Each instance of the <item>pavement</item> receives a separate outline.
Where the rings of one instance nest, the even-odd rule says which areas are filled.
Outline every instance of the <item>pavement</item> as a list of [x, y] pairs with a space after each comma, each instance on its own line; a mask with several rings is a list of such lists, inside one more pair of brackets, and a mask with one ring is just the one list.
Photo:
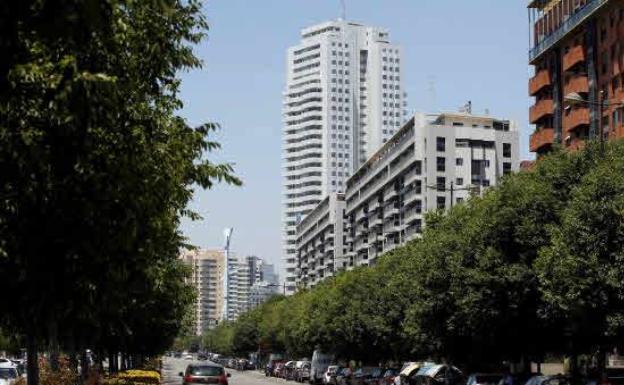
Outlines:
[[[239, 371], [226, 368], [226, 372], [231, 374], [231, 376], [228, 380], [229, 385], [254, 385], [299, 384], [292, 381], [288, 382], [282, 379], [267, 377], [262, 372], [256, 371]], [[184, 372], [188, 364], [198, 362], [196, 361], [178, 359], [167, 357], [163, 360], [163, 369], [162, 373], [163, 381], [163, 385], [182, 385], [182, 379], [179, 375], [180, 372]], [[200, 363], [206, 361], [199, 361]]]

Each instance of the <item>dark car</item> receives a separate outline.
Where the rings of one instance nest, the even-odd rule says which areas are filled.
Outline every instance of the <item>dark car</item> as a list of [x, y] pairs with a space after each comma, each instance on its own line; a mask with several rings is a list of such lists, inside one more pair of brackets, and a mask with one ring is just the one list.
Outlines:
[[385, 368], [378, 367], [376, 368], [372, 368], [369, 374], [367, 374], [363, 380], [364, 385], [381, 385], [381, 381], [385, 372]]
[[228, 378], [230, 374], [225, 372], [224, 366], [217, 365], [205, 364], [194, 364], [188, 365], [184, 373], [180, 372], [179, 374], [183, 379], [182, 385], [207, 384], [213, 384], [228, 385]]
[[202, 353], [198, 353], [197, 358], [198, 360], [202, 360], [203, 361], [208, 360], [208, 356], [206, 354]]
[[386, 368], [382, 376], [379, 381], [379, 385], [393, 385], [395, 379], [399, 374], [400, 373], [398, 369], [392, 368]]
[[347, 367], [345, 367], [340, 369], [337, 373], [335, 377], [335, 385], [351, 385], [353, 374], [352, 370]]
[[470, 375], [469, 375], [465, 385], [498, 385], [505, 376], [501, 373], [475, 373]]
[[565, 376], [559, 375], [545, 376], [541, 375], [537, 375], [528, 379], [525, 385], [570, 385], [571, 383], [569, 378]]
[[356, 370], [353, 374], [352, 378], [351, 385], [368, 385], [368, 383], [372, 378], [373, 373], [377, 373], [381, 371], [381, 369], [376, 367], [363, 367]]

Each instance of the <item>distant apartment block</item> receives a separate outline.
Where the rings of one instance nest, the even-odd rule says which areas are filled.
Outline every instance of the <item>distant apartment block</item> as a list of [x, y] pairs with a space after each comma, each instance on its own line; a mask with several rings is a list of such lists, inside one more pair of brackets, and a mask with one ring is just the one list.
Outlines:
[[418, 114], [409, 121], [347, 181], [345, 217], [346, 253], [349, 268], [364, 265], [374, 265], [378, 256], [418, 236], [424, 225], [424, 214], [430, 210], [444, 210], [467, 199], [474, 194], [480, 194], [488, 187], [497, 184], [503, 175], [519, 170], [519, 157], [518, 132], [512, 122], [487, 116], [478, 116], [466, 113]]
[[197, 294], [197, 299], [194, 306], [195, 314], [195, 333], [199, 335], [206, 330], [212, 328], [218, 324], [222, 317], [223, 301], [224, 295], [222, 282], [225, 269], [225, 256], [223, 250], [199, 250], [187, 251], [182, 254], [181, 259], [192, 268], [191, 284], [195, 287]]
[[400, 48], [390, 43], [388, 31], [340, 20], [319, 24], [302, 30], [300, 43], [288, 49], [286, 87], [284, 92], [283, 163], [283, 256], [285, 264], [288, 294], [294, 292], [297, 274], [296, 239], [296, 225], [331, 192], [345, 192], [346, 179], [396, 132], [404, 121], [405, 94], [403, 88], [402, 62]]
[[530, 138], [530, 150], [540, 156], [548, 152], [555, 143], [572, 150], [582, 147], [586, 139], [617, 138], [624, 136], [622, 101], [624, 97], [623, 85], [624, 65], [622, 58], [622, 42], [624, 38], [624, 3], [614, 0], [532, 0], [528, 2], [531, 46], [529, 53], [529, 63], [534, 67], [534, 74], [529, 81], [529, 95], [535, 98], [530, 110], [530, 123], [536, 126]]
[[344, 193], [331, 193], [297, 225], [297, 287], [312, 287], [325, 278], [333, 275], [336, 271], [347, 267], [347, 262], [344, 258], [343, 231], [345, 203]]

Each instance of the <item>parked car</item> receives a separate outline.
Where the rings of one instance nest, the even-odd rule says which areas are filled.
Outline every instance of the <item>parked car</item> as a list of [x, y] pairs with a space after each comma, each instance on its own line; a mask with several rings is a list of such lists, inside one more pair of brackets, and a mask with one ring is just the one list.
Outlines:
[[0, 363], [0, 385], [11, 385], [15, 384], [20, 376], [18, 372], [17, 367], [10, 361]]
[[287, 380], [291, 380], [294, 379], [294, 375], [297, 361], [287, 361], [282, 372], [282, 376], [281, 377]]
[[201, 361], [208, 360], [208, 356], [206, 354], [202, 353], [198, 353], [197, 358], [199, 360], [203, 360]]
[[379, 384], [382, 385], [393, 385], [396, 377], [399, 375], [399, 370], [395, 368], [386, 368], [383, 373], [382, 377], [379, 380]]
[[364, 385], [381, 385], [380, 382], [383, 377], [383, 375], [385, 372], [385, 368], [377, 367], [372, 369], [369, 375], [368, 373], [363, 380]]
[[277, 363], [275, 368], [273, 372], [273, 376], [276, 377], [283, 378], [283, 373], [285, 370], [285, 364], [284, 362], [280, 362], [278, 363]]
[[606, 377], [600, 378], [591, 378], [587, 381], [585, 385], [624, 385], [624, 368], [606, 368], [605, 373]]
[[338, 372], [342, 369], [340, 366], [335, 365], [332, 365], [328, 366], [324, 374], [323, 375], [322, 381], [324, 385], [336, 384], [335, 380]]
[[464, 377], [461, 371], [456, 367], [447, 365], [427, 365], [420, 368], [416, 374], [410, 377], [407, 381], [412, 385], [461, 385], [465, 383]]
[[283, 361], [279, 360], [270, 360], [265, 367], [265, 375], [270, 377], [272, 376], [276, 376], [275, 372], [275, 368], [276, 370], [278, 364], [282, 363], [283, 365]]
[[565, 376], [561, 375], [554, 375], [546, 376], [540, 375], [536, 375], [529, 378], [525, 384], [526, 385], [570, 385], [571, 383], [569, 378]]
[[353, 371], [348, 367], [345, 367], [340, 370], [337, 374], [335, 380], [335, 385], [351, 385], [353, 375]]
[[425, 363], [421, 362], [405, 362], [399, 372], [399, 375], [395, 376], [394, 385], [408, 385], [410, 377], [411, 379]]
[[225, 372], [224, 366], [213, 364], [202, 363], [200, 364], [192, 364], [188, 365], [184, 373], [180, 372], [179, 374], [183, 379], [182, 385], [207, 384], [211, 384], [228, 385], [228, 381], [227, 378], [231, 375]]
[[299, 361], [297, 364], [295, 371], [295, 380], [298, 382], [310, 381], [311, 366], [311, 362], [309, 361]]
[[192, 354], [186, 354], [184, 357], [185, 360], [192, 360], [194, 359]]
[[367, 380], [371, 379], [373, 373], [381, 370], [380, 368], [374, 367], [361, 367], [356, 370], [353, 374], [350, 385], [368, 385]]
[[466, 385], [498, 385], [499, 383], [505, 376], [501, 373], [475, 373], [468, 376], [466, 383]]

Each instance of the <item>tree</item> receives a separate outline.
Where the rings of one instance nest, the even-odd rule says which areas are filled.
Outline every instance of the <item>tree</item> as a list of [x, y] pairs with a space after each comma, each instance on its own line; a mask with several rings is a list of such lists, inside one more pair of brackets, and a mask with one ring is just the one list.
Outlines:
[[[199, 217], [185, 208], [193, 193], [193, 185], [208, 189], [216, 181], [239, 184], [229, 165], [215, 165], [204, 154], [219, 147], [206, 136], [217, 126], [209, 124], [193, 128], [175, 114], [182, 106], [177, 94], [180, 83], [177, 72], [201, 65], [191, 48], [205, 36], [206, 24], [198, 1], [179, 2], [174, 0], [142, 1], [24, 1], [3, 3], [0, 13], [2, 59], [0, 63], [0, 214], [0, 284], [5, 292], [16, 293], [5, 322], [27, 336], [30, 385], [37, 383], [36, 352], [47, 342], [53, 359], [61, 347], [77, 351], [97, 344], [97, 350], [124, 349], [130, 352], [138, 350], [137, 335], [145, 327], [164, 332], [166, 341], [176, 334], [183, 309], [189, 298], [189, 287], [169, 282], [181, 278], [176, 261], [180, 248], [187, 244], [178, 228], [181, 216]], [[148, 348], [150, 352], [163, 348], [155, 345]], [[180, 296], [169, 295], [168, 289]]]

